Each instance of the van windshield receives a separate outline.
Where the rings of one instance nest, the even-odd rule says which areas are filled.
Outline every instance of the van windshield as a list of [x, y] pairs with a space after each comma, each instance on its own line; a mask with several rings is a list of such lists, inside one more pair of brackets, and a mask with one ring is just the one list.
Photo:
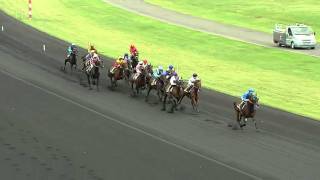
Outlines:
[[291, 29], [294, 35], [309, 35], [313, 33], [312, 29], [308, 27], [291, 27]]

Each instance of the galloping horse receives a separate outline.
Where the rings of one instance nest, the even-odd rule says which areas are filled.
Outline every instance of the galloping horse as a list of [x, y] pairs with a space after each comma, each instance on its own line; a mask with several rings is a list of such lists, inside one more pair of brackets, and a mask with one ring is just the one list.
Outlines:
[[200, 80], [196, 80], [194, 83], [193, 87], [190, 89], [188, 93], [184, 92], [183, 96], [180, 98], [182, 99], [180, 99], [178, 104], [180, 104], [184, 97], [187, 96], [189, 99], [190, 97], [192, 107], [194, 108], [192, 109], [198, 112], [199, 112], [198, 108], [199, 100], [199, 91], [201, 87], [201, 82]]
[[139, 53], [138, 52], [136, 53], [133, 55], [132, 54], [130, 58], [131, 60], [132, 69], [136, 69], [135, 68], [137, 65], [139, 61]]
[[76, 59], [77, 54], [77, 50], [78, 49], [74, 48], [71, 53], [69, 57], [65, 59], [63, 70], [65, 71], [67, 63], [71, 64], [70, 65], [70, 70], [72, 74], [73, 68], [74, 65], [76, 67], [74, 68], [76, 71], [77, 65], [77, 57]]
[[182, 97], [184, 93], [184, 91], [183, 84], [184, 84], [183, 80], [178, 80], [175, 86], [173, 86], [171, 91], [165, 93], [164, 95], [163, 106], [162, 110], [165, 111], [166, 109], [166, 101], [168, 97], [170, 104], [171, 102], [171, 108], [169, 112], [172, 113], [174, 112], [174, 109], [176, 109], [179, 101]]
[[[258, 102], [259, 100], [257, 96], [256, 95], [252, 95], [249, 97], [249, 101], [244, 104], [242, 108], [243, 109], [239, 109], [239, 103], [238, 105], [235, 101], [233, 104], [234, 104], [234, 108], [236, 112], [237, 123], [238, 123], [241, 129], [242, 129], [243, 126], [246, 126], [246, 123], [248, 118], [252, 118], [253, 121], [255, 125], [255, 128], [258, 129], [257, 124], [257, 123], [254, 117], [256, 112], [256, 106], [259, 106]], [[242, 120], [243, 122], [243, 123], [241, 122]]]
[[114, 66], [110, 67], [108, 71], [108, 76], [110, 79], [111, 84], [111, 88], [113, 88], [117, 86], [117, 82], [118, 80], [122, 80], [123, 78], [128, 80], [130, 75], [130, 72], [128, 68], [128, 64], [126, 63], [124, 63], [124, 64], [116, 66], [116, 67]]
[[86, 65], [85, 69], [84, 71], [87, 77], [88, 81], [89, 88], [90, 90], [92, 89], [91, 84], [91, 80], [92, 82], [92, 84], [97, 86], [97, 90], [99, 91], [99, 80], [100, 74], [99, 70], [100, 66], [101, 68], [105, 67], [103, 65], [103, 61], [99, 60], [101, 61], [97, 61], [95, 64], [91, 65]]
[[151, 71], [152, 71], [152, 67], [151, 65], [147, 65], [139, 75], [133, 73], [129, 80], [129, 82], [131, 85], [132, 95], [136, 95], [139, 94], [139, 90], [143, 88], [147, 84], [148, 80], [150, 77], [148, 76]]
[[162, 97], [164, 96], [165, 90], [165, 83], [164, 85], [165, 76], [163, 76], [161, 75], [160, 77], [156, 78], [151, 77], [151, 78], [147, 85], [148, 86], [148, 90], [145, 101], [148, 101], [148, 98], [151, 90], [153, 89], [157, 91], [157, 96], [158, 94], [159, 101], [162, 101]]

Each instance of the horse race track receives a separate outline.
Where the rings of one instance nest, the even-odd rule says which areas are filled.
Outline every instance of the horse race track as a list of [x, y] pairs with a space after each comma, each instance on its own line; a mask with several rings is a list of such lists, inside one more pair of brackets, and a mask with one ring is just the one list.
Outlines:
[[[145, 103], [142, 96], [135, 98], [129, 97], [129, 88], [123, 83], [113, 92], [107, 88], [106, 71], [102, 73], [102, 82], [100, 93], [79, 85], [79, 73], [69, 74], [61, 71], [66, 43], [48, 36], [18, 22], [0, 12], [0, 20], [5, 26], [4, 32], [0, 32], [0, 100], [0, 179], [50, 180], [77, 179], [115, 179], [160, 180], [181, 179], [185, 180], [204, 179], [317, 179], [320, 175], [319, 169], [320, 165], [320, 122], [262, 106], [257, 115], [258, 124], [261, 128], [257, 133], [251, 125], [243, 130], [233, 130], [226, 125], [235, 119], [232, 104], [235, 98], [207, 90], [201, 90], [200, 114], [193, 114], [188, 103], [184, 102], [185, 109], [172, 115], [160, 110], [160, 105], [155, 103]], [[47, 51], [42, 52], [42, 46], [45, 42]]]

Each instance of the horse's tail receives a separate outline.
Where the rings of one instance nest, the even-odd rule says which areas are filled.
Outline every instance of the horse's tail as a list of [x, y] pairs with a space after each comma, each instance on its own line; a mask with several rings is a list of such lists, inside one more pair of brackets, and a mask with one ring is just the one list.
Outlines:
[[233, 102], [234, 107], [235, 111], [239, 111], [239, 109], [236, 102]]

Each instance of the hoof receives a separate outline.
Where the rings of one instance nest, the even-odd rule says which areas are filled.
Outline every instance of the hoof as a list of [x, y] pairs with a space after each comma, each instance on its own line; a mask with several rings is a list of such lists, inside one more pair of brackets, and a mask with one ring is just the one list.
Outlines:
[[165, 108], [162, 108], [161, 111], [165, 111]]

